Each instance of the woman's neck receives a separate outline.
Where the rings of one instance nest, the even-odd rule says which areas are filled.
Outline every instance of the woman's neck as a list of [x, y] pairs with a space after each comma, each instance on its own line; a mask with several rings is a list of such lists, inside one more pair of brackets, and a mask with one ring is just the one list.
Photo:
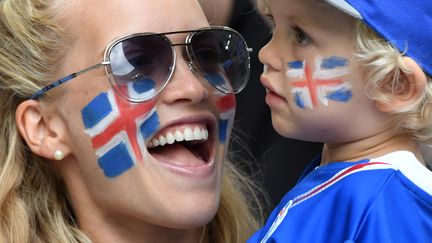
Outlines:
[[172, 243], [170, 242], [187, 243], [195, 242], [198, 243], [207, 243], [207, 241], [202, 238], [203, 228], [193, 229], [189, 230], [173, 229], [168, 228], [155, 225], [131, 220], [126, 223], [122, 223], [118, 221], [114, 222], [110, 222], [107, 220], [93, 220], [90, 222], [80, 224], [80, 228], [89, 236], [94, 243], [119, 243], [142, 242], [144, 243], [149, 242]]

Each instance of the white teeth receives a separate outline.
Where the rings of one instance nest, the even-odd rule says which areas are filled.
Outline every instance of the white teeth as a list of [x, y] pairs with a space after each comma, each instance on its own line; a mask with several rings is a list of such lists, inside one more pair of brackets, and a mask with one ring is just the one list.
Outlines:
[[202, 137], [205, 141], [206, 140], [208, 139], [208, 131], [206, 129], [202, 129], [201, 131]]
[[178, 130], [176, 130], [175, 135], [175, 140], [179, 142], [180, 142], [184, 140], [184, 137], [182, 133]]
[[171, 133], [167, 133], [166, 137], [167, 143], [168, 144], [173, 144], [175, 142], [175, 138], [173, 134]]
[[164, 136], [160, 136], [159, 139], [159, 144], [160, 146], [164, 146], [166, 143], [166, 138]]
[[195, 128], [194, 131], [194, 136], [195, 140], [201, 140], [202, 139], [201, 132], [199, 128]]
[[187, 141], [192, 141], [197, 140], [195, 141], [207, 140], [208, 138], [208, 130], [205, 128], [201, 129], [197, 127], [193, 129], [189, 127], [186, 127], [182, 133], [180, 130], [176, 130], [173, 135], [173, 132], [169, 132], [164, 135], [159, 135], [159, 137], [154, 138], [149, 142], [147, 146], [148, 148], [152, 148], [160, 146], [163, 146], [167, 144], [172, 144], [176, 142]]
[[194, 138], [194, 136], [191, 128], [186, 128], [184, 132], [184, 137], [186, 141], [192, 141]]

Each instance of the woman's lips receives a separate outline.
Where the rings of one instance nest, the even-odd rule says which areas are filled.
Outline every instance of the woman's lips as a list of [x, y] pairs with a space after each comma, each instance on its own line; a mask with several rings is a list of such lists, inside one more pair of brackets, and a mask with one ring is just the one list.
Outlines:
[[[160, 154], [151, 154], [159, 163], [170, 171], [184, 176], [191, 177], [200, 177], [198, 178], [206, 177], [212, 174], [215, 166], [214, 159], [205, 162], [202, 160], [195, 157], [191, 153], [187, 154], [183, 148], [183, 152], [178, 153], [178, 152], [174, 154], [168, 151]], [[174, 158], [170, 158], [170, 154], [176, 157]]]
[[147, 146], [149, 152], [152, 157], [167, 169], [175, 173], [191, 177], [204, 177], [210, 175], [214, 169], [214, 161], [216, 142], [214, 132], [215, 124], [214, 119], [206, 119], [201, 121], [177, 122], [164, 128], [151, 139]]

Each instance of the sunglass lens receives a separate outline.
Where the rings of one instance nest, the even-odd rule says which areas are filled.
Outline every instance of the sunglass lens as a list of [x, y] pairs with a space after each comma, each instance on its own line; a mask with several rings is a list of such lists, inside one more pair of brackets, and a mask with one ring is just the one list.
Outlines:
[[146, 101], [156, 96], [166, 83], [173, 71], [174, 58], [171, 44], [163, 36], [144, 35], [142, 36], [135, 36], [121, 41], [112, 48], [110, 53], [111, 71], [115, 88], [125, 97], [131, 101], [135, 102]]
[[238, 33], [224, 29], [208, 29], [196, 33], [192, 36], [191, 41], [190, 50], [192, 58], [198, 68], [213, 87], [223, 92], [239, 92], [246, 84], [248, 80], [250, 66], [249, 55], [245, 41]]

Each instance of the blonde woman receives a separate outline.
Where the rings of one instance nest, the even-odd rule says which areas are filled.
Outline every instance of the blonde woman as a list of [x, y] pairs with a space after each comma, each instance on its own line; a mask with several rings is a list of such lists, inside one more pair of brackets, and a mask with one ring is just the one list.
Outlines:
[[244, 242], [246, 238], [258, 225], [253, 212], [251, 185], [229, 162], [224, 162], [235, 109], [235, 93], [240, 91], [247, 82], [249, 69], [248, 49], [242, 37], [232, 29], [221, 27], [209, 27], [197, 1], [140, 0], [118, 1], [74, 0], [70, 1], [50, 0], [0, 0], [0, 177], [0, 242], [105, 242]]

